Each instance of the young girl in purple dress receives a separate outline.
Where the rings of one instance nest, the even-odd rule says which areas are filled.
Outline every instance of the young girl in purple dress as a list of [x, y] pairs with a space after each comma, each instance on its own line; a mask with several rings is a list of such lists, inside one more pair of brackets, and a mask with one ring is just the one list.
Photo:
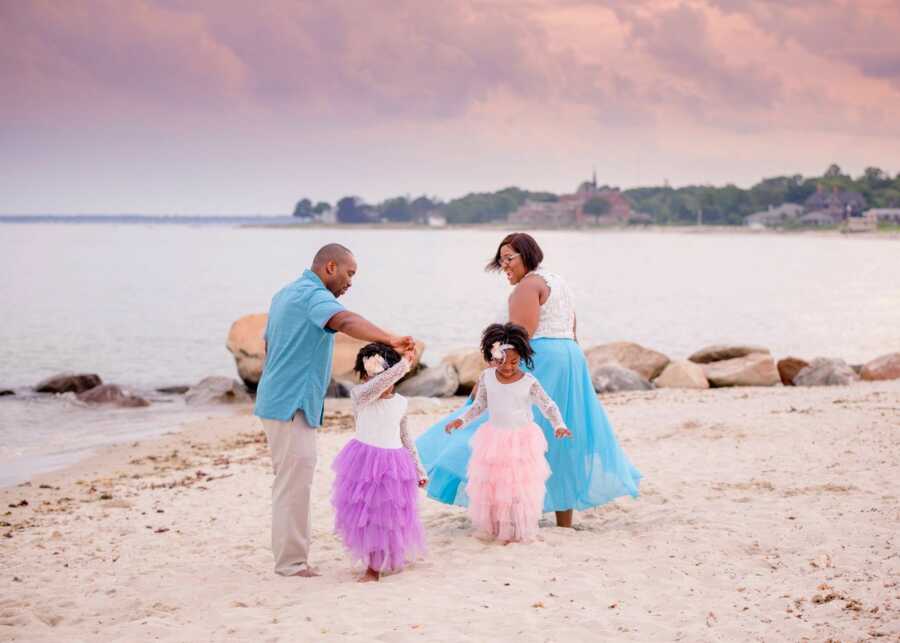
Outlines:
[[382, 572], [398, 571], [425, 551], [424, 533], [418, 514], [418, 487], [425, 486], [427, 479], [419, 464], [414, 445], [409, 437], [406, 418], [407, 399], [394, 393], [394, 386], [410, 369], [415, 354], [408, 352], [402, 356], [387, 345], [372, 342], [359, 350], [354, 369], [363, 381], [350, 391], [356, 423], [356, 434], [337, 456], [332, 466], [336, 473], [331, 500], [335, 510], [335, 530], [341, 537], [353, 561], [360, 561], [366, 565], [366, 571], [359, 582], [378, 581]]

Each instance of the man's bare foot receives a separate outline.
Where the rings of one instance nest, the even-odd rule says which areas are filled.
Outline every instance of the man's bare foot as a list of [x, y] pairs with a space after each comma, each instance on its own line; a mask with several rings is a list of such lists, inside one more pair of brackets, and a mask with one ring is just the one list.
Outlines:
[[316, 569], [311, 567], [306, 568], [302, 569], [295, 573], [290, 576], [297, 577], [317, 577], [321, 575]]
[[366, 573], [357, 580], [361, 583], [370, 582], [376, 582], [380, 580], [380, 572], [367, 568]]

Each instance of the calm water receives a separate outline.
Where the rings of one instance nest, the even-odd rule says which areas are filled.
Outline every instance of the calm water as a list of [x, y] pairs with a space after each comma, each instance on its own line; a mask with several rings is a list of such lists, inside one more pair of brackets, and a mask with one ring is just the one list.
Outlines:
[[[344, 302], [348, 307], [397, 332], [413, 334], [427, 342], [425, 362], [435, 363], [452, 348], [476, 345], [481, 328], [501, 314], [509, 287], [503, 277], [482, 271], [503, 233], [496, 230], [267, 229], [218, 226], [5, 224], [0, 225], [0, 298], [4, 313], [0, 331], [0, 388], [24, 388], [51, 374], [67, 370], [97, 372], [105, 381], [145, 389], [168, 384], [189, 384], [211, 374], [235, 375], [234, 363], [224, 346], [230, 323], [246, 313], [264, 312], [273, 293], [300, 273], [320, 244], [341, 241], [355, 251], [361, 269]], [[682, 358], [706, 343], [747, 342], [768, 346], [776, 356], [841, 356], [854, 363], [900, 348], [900, 244], [896, 240], [809, 236], [544, 231], [535, 233], [546, 253], [545, 266], [565, 276], [577, 294], [579, 335], [583, 345], [628, 339]], [[99, 411], [82, 408], [71, 400], [0, 399], [0, 485], [6, 471], [29, 469], [39, 457], [63, 457], [77, 449], [176, 425], [188, 412], [178, 400], [162, 401], [145, 410]]]

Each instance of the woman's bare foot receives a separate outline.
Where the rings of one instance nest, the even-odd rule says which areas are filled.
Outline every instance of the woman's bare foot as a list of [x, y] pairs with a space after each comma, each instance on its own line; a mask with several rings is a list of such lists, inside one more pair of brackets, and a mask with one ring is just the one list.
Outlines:
[[368, 567], [365, 574], [358, 579], [358, 582], [362, 583], [369, 582], [376, 582], [380, 580], [380, 572], [374, 570]]
[[555, 512], [558, 527], [568, 528], [572, 528], [573, 524], [573, 511], [571, 508], [570, 510], [560, 511]]

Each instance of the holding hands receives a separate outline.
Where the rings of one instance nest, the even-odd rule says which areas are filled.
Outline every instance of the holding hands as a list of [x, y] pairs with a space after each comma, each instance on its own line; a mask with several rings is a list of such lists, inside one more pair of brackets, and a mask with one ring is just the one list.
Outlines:
[[445, 426], [445, 430], [448, 434], [455, 430], [459, 429], [463, 425], [463, 421], [458, 418], [450, 422]]
[[412, 352], [413, 356], [415, 355], [415, 341], [412, 336], [392, 336], [389, 342], [390, 346], [405, 356], [407, 353]]
[[556, 427], [554, 433], [556, 438], [562, 438], [571, 437], [572, 434], [570, 430], [564, 426]]

